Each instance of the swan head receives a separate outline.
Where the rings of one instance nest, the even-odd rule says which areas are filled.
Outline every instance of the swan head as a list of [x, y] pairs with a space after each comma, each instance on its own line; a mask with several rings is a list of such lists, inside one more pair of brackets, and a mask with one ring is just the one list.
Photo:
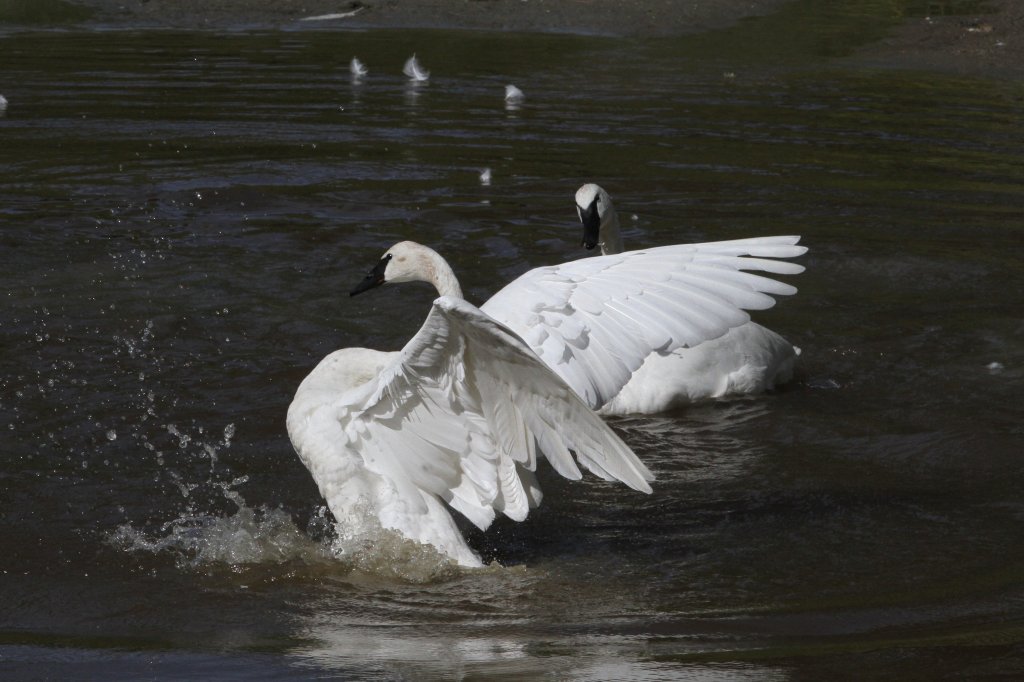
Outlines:
[[587, 183], [580, 187], [575, 196], [576, 206], [579, 217], [583, 226], [583, 233], [582, 244], [587, 250], [591, 250], [597, 246], [601, 239], [601, 228], [614, 212], [610, 196], [605, 190], [595, 183]]
[[411, 241], [404, 241], [396, 244], [388, 249], [377, 264], [370, 270], [362, 281], [350, 293], [351, 297], [381, 285], [389, 283], [421, 281], [433, 284], [441, 295], [453, 295], [462, 298], [461, 290], [450, 267], [439, 254], [430, 248]]

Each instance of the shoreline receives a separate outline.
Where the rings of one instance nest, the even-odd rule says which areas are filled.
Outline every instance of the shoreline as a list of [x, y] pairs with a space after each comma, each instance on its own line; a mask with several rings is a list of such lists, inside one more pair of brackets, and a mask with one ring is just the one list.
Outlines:
[[609, 0], [66, 0], [94, 12], [93, 23], [121, 26], [139, 26], [183, 29], [256, 27], [277, 28], [304, 26], [325, 28], [386, 29], [457, 29], [535, 33], [593, 34], [615, 36], [666, 36], [692, 34], [731, 26], [745, 17], [769, 15], [791, 0], [719, 0], [685, 5], [674, 0], [634, 3]]
[[[628, 37], [667, 37], [698, 34], [728, 28], [747, 18], [774, 14], [793, 0], [721, 0], [685, 4], [668, 0], [628, 3], [617, 0], [84, 0], [64, 0], [72, 8], [93, 13], [87, 24], [118, 28], [215, 29], [273, 28], [358, 29], [455, 29]], [[1024, 76], [1024, 0], [989, 0], [981, 7], [984, 13], [904, 18], [880, 39], [858, 47], [850, 55], [834, 58], [837, 64], [866, 68], [929, 71], [998, 79]]]

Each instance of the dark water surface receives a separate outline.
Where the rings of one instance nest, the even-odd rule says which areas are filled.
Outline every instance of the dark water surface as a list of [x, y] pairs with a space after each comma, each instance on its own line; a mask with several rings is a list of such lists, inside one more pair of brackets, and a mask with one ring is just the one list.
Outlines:
[[[243, 678], [697, 679], [706, 680], [1013, 678], [1024, 672], [1024, 433], [1020, 403], [1024, 381], [1024, 134], [1024, 87], [891, 71], [851, 73], [808, 57], [770, 62], [733, 59], [698, 42], [411, 32], [196, 33], [68, 31], [0, 35], [0, 90], [11, 102], [0, 122], [0, 429], [0, 676], [18, 678]], [[406, 237], [434, 246], [452, 262], [471, 300], [479, 303], [529, 266], [580, 257], [572, 193], [592, 179], [613, 193], [632, 246], [798, 232], [811, 249], [797, 296], [756, 317], [804, 349], [798, 380], [778, 393], [613, 423], [659, 477], [652, 497], [590, 479], [575, 484], [544, 474], [545, 504], [523, 524], [501, 522], [470, 540], [493, 567], [459, 572], [399, 545], [338, 558], [315, 486], [288, 444], [283, 415], [299, 380], [329, 351], [346, 345], [396, 349], [420, 326], [433, 292], [409, 285], [349, 300], [347, 292], [390, 244]], [[414, 88], [400, 77], [401, 62], [415, 50], [434, 78]], [[501, 95], [510, 81], [528, 94], [521, 109], [506, 110]], [[371, 70], [361, 85], [350, 82], [346, 63], [356, 53]]]

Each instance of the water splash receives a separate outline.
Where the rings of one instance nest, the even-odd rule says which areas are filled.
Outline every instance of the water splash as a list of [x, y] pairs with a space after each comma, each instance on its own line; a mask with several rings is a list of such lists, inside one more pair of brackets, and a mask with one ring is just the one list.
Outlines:
[[[152, 530], [145, 530], [126, 522], [107, 535], [108, 544], [124, 552], [172, 557], [179, 569], [199, 570], [223, 567], [238, 571], [253, 567], [297, 562], [343, 573], [357, 573], [388, 581], [422, 584], [446, 581], [462, 575], [464, 569], [431, 547], [410, 541], [393, 531], [378, 527], [355, 535], [336, 525], [326, 507], [320, 507], [304, 532], [284, 510], [249, 506], [239, 492], [226, 483], [222, 488], [225, 498], [234, 504], [235, 511], [226, 515], [188, 511]], [[236, 485], [246, 482], [243, 477], [231, 483]], [[187, 483], [179, 480], [179, 484], [187, 489]]]
[[149, 532], [126, 523], [121, 525], [106, 538], [109, 544], [125, 552], [173, 556], [178, 568], [195, 569], [223, 564], [236, 569], [251, 565], [303, 561], [309, 563], [321, 562], [330, 557], [324, 544], [315, 541], [297, 527], [289, 514], [280, 509], [248, 506], [240, 493], [224, 487], [224, 497], [234, 503], [236, 511], [227, 515], [187, 512]]
[[418, 584], [441, 582], [456, 578], [466, 570], [454, 561], [431, 546], [411, 541], [395, 531], [383, 528], [378, 525], [364, 523], [358, 533], [351, 532], [340, 524], [335, 525], [336, 537], [330, 544], [330, 551], [334, 557], [350, 565], [352, 569], [380, 578]]

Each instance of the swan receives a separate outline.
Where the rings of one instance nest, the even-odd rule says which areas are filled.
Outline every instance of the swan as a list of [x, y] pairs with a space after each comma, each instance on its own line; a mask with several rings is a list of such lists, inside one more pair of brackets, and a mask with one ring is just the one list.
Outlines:
[[316, 482], [332, 513], [348, 534], [356, 536], [382, 528], [394, 530], [409, 540], [430, 545], [462, 566], [482, 566], [480, 559], [467, 545], [443, 503], [450, 505], [484, 531], [499, 512], [520, 522], [542, 498], [534, 473], [537, 458], [545, 457], [557, 472], [570, 479], [582, 478], [577, 464], [607, 480], [619, 480], [636, 490], [651, 493], [652, 474], [608, 426], [517, 337], [462, 298], [461, 289], [449, 265], [433, 250], [410, 241], [392, 246], [364, 281], [351, 292], [353, 296], [385, 282], [425, 281], [434, 285], [439, 295], [421, 329], [398, 353], [351, 347], [330, 353], [301, 383], [287, 412], [287, 431], [295, 449]]
[[392, 282], [425, 281], [439, 292], [422, 327], [401, 351], [388, 353], [357, 347], [332, 352], [302, 381], [287, 412], [287, 430], [293, 446], [346, 534], [358, 536], [382, 527], [437, 550], [463, 566], [481, 566], [480, 558], [468, 547], [443, 502], [485, 531], [498, 512], [519, 521], [542, 500], [534, 474], [537, 459], [543, 456], [560, 475], [581, 479], [579, 465], [606, 480], [619, 480], [635, 490], [650, 492], [651, 473], [592, 410], [617, 393], [651, 350], [711, 338], [749, 319], [739, 307], [764, 308], [775, 302], [766, 292], [786, 295], [795, 288], [742, 270], [799, 273], [801, 265], [767, 259], [803, 253], [790, 236], [679, 246], [588, 259], [530, 270], [478, 308], [465, 301], [452, 268], [431, 248], [405, 241], [391, 247], [351, 295]]
[[430, 76], [430, 72], [422, 68], [415, 54], [414, 54], [404, 63], [403, 72], [411, 81], [424, 82], [428, 80]]
[[512, 84], [505, 85], [505, 102], [511, 104], [517, 104], [522, 102], [525, 98], [523, 91], [519, 88]]
[[[678, 348], [670, 353], [658, 352], [650, 355], [618, 395], [602, 407], [602, 414], [657, 413], [705, 399], [760, 393], [791, 380], [800, 350], [776, 333], [751, 321], [728, 330], [726, 334], [688, 348]], [[619, 219], [609, 194], [597, 184], [589, 183], [580, 187], [575, 196], [577, 211], [584, 228], [583, 246], [589, 250], [599, 245], [602, 255], [622, 253], [623, 249]]]
[[367, 75], [369, 70], [365, 66], [357, 57], [353, 57], [350, 63], [350, 72], [353, 79], [358, 79]]

